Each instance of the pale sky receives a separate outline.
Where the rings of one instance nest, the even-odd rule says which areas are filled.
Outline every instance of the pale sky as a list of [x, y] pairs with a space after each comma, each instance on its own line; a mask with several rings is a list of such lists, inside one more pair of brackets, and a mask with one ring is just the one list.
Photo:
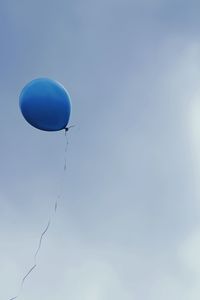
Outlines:
[[[112, 300], [199, 300], [200, 294], [200, 98], [200, 1], [156, 0], [102, 0], [14, 1], [2, 0], [0, 4], [0, 85], [1, 104], [0, 118], [1, 126], [0, 235], [0, 299], [7, 300], [17, 294], [21, 279], [33, 263], [33, 256], [38, 244], [38, 239], [47, 222], [60, 187], [60, 183], [64, 179], [64, 187], [57, 213], [42, 245], [37, 267], [25, 283], [20, 300]], [[42, 132], [27, 124], [19, 111], [18, 98], [21, 90], [28, 81], [43, 76], [62, 82], [71, 95], [73, 109], [70, 123], [77, 125], [69, 133], [69, 146], [67, 154], [67, 172], [63, 179], [63, 172], [65, 140], [63, 132]]]

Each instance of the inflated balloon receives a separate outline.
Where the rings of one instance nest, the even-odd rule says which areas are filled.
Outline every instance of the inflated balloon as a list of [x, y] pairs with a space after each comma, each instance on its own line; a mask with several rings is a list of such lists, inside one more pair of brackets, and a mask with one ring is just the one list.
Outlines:
[[65, 89], [62, 85], [55, 81], [47, 78], [38, 78], [28, 83], [23, 89], [20, 95], [20, 108], [23, 115], [27, 122], [38, 129], [49, 131], [58, 131], [66, 128], [69, 121], [71, 109], [70, 97]]

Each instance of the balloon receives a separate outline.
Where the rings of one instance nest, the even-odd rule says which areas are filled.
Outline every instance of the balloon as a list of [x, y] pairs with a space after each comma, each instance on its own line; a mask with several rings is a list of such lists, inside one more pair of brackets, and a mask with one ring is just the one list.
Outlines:
[[21, 111], [23, 115], [27, 122], [38, 129], [46, 131], [58, 131], [64, 129], [67, 125], [69, 121], [71, 109], [71, 105], [70, 98], [67, 92], [63, 86], [57, 82], [53, 80], [46, 78], [38, 78], [28, 83], [23, 89], [20, 95], [19, 99], [19, 103]]

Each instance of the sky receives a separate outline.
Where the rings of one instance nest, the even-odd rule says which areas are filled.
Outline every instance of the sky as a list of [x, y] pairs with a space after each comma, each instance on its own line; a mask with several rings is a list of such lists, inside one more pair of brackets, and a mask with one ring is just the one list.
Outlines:
[[[78, 300], [169, 300], [199, 300], [200, 292], [200, 89], [200, 24], [199, 13], [200, 5], [198, 1], [162, 0], [95, 0], [21, 1], [1, 0], [0, 5], [0, 104], [1, 144], [0, 153], [0, 299], [8, 300], [17, 294], [21, 279], [33, 263], [33, 256], [38, 244], [38, 239], [47, 222], [62, 182], [64, 183], [58, 210], [44, 239], [38, 258], [38, 266], [27, 280], [19, 299]], [[32, 79], [44, 76], [57, 80], [66, 87], [72, 99], [72, 113], [70, 124], [77, 124], [68, 134], [67, 171], [63, 173], [65, 137], [63, 132], [44, 132], [31, 127], [22, 117], [18, 105], [20, 90]]]

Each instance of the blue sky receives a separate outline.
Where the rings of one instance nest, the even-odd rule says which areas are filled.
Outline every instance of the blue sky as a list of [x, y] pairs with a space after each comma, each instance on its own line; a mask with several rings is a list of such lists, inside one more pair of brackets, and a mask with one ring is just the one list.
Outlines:
[[199, 83], [200, 73], [199, 2], [195, 1], [172, 1], [162, 0], [146, 1], [114, 0], [90, 1], [19, 1], [15, 3], [8, 1], [0, 1], [0, 24], [1, 54], [0, 58], [1, 130], [0, 249], [0, 298], [6, 300], [16, 294], [21, 279], [32, 263], [33, 254], [38, 242], [38, 237], [45, 226], [53, 203], [58, 193], [63, 165], [65, 141], [63, 133], [47, 133], [34, 129], [23, 120], [18, 107], [18, 96], [23, 86], [34, 78], [44, 76], [60, 81], [68, 90], [71, 96], [73, 108], [71, 123], [77, 125], [69, 134], [68, 165], [62, 197], [56, 217], [43, 244], [38, 261], [38, 267], [26, 283], [19, 299], [78, 300], [106, 300], [110, 299], [141, 300], [187, 300], [198, 300], [200, 293], [200, 220], [199, 188], [200, 170], [200, 94]]

